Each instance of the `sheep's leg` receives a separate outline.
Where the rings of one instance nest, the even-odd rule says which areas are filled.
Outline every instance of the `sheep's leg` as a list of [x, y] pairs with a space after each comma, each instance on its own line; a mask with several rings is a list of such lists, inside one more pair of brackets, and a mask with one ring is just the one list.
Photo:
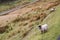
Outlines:
[[45, 33], [43, 32], [45, 31], [41, 30], [41, 34]]
[[48, 32], [46, 31], [48, 30], [44, 30], [44, 33]]

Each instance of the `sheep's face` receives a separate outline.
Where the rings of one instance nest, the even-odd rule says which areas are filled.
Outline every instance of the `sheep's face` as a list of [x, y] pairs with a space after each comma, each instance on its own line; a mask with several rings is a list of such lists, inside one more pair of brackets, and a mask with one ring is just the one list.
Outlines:
[[41, 26], [42, 25], [38, 26], [41, 30]]

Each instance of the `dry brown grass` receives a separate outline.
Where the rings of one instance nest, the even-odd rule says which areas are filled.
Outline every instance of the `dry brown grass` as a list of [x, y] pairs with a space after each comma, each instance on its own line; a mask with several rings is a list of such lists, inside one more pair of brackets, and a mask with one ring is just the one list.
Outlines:
[[60, 0], [59, 2], [58, 0], [54, 2], [50, 2], [43, 5], [43, 9], [49, 10], [48, 9], [52, 8], [52, 7], [57, 5], [60, 4]]
[[[12, 27], [13, 28], [12, 30], [9, 30], [9, 32], [5, 34], [5, 36], [4, 37], [5, 39], [10, 39], [11, 38], [13, 40], [14, 36], [16, 36], [17, 34], [19, 34], [19, 36], [17, 36], [21, 38], [22, 37], [22, 38], [25, 37], [27, 34], [34, 26], [35, 23], [37, 24], [36, 21], [38, 21], [39, 20], [39, 23], [40, 21], [43, 21], [44, 18], [47, 16], [47, 14], [43, 12], [42, 13], [39, 11], [40, 10], [39, 8], [34, 8], [34, 9], [31, 7], [31, 8], [26, 8], [30, 11], [27, 12], [27, 10], [26, 9], [24, 9], [24, 12], [22, 11], [22, 12], [20, 10], [17, 10], [16, 13], [14, 11], [13, 14], [9, 14], [4, 16], [0, 16], [0, 18], [1, 19], [0, 22], [2, 22], [2, 20], [5, 20], [5, 21], [3, 21], [3, 24], [0, 25], [4, 25], [4, 26], [2, 26], [3, 28], [4, 26], [9, 25], [8, 27]], [[9, 25], [9, 24], [15, 23], [14, 26], [13, 25]], [[36, 12], [35, 14], [34, 12]], [[9, 28], [6, 28], [9, 29]], [[19, 11], [17, 12], [17, 11]], [[34, 11], [32, 12], [32, 11]], [[33, 6], [34, 7], [34, 6]], [[38, 6], [37, 7], [38, 7]], [[23, 10], [23, 9], [22, 9]], [[32, 10], [33, 9], [33, 10]], [[31, 10], [32, 10], [32, 11]], [[20, 13], [21, 12], [21, 13]], [[26, 12], [27, 12], [27, 13]], [[25, 13], [26, 13], [26, 14]], [[13, 22], [14, 21], [14, 22]], [[6, 36], [7, 36], [7, 37]], [[3, 39], [3, 38], [2, 39]]]

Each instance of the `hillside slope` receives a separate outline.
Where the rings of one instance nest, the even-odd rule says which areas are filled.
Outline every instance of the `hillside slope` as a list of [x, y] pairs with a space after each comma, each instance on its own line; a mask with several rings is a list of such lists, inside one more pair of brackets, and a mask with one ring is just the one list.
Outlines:
[[[7, 15], [0, 16], [0, 40], [42, 40], [43, 39], [43, 40], [51, 40], [51, 39], [54, 40], [56, 36], [56, 34], [58, 36], [59, 35], [59, 31], [58, 30], [60, 30], [59, 28], [59, 24], [60, 24], [59, 21], [60, 19], [59, 19], [59, 14], [60, 13], [59, 10], [60, 10], [59, 6], [60, 7], [60, 5], [56, 7], [56, 11], [53, 12], [51, 13], [50, 13], [50, 9], [49, 10], [46, 10], [46, 9], [50, 8], [51, 6], [55, 7], [55, 5], [60, 3], [60, 1], [57, 1], [55, 2], [55, 0], [53, 0], [53, 3], [52, 0], [51, 1], [46, 1], [46, 2], [41, 1], [43, 2], [39, 1], [31, 5], [27, 6], [21, 9], [19, 9], [13, 12], [11, 12], [8, 14]], [[39, 24], [44, 24], [44, 23], [47, 23], [49, 25], [49, 31], [46, 34], [40, 34], [40, 30], [38, 29], [38, 27], [37, 27]], [[46, 8], [46, 5], [47, 5], [47, 8]], [[45, 11], [44, 8], [46, 8]], [[42, 6], [42, 8], [40, 8]], [[48, 15], [50, 13], [50, 15]], [[46, 17], [46, 19], [44, 19]], [[48, 38], [49, 36], [50, 38]], [[56, 33], [55, 30], [56, 30]], [[44, 21], [42, 22], [42, 21]], [[58, 26], [56, 27], [56, 26]], [[53, 34], [55, 34], [53, 35]], [[43, 36], [45, 36], [43, 37]], [[50, 4], [51, 3], [51, 4]], [[47, 16], [48, 15], [48, 16]], [[44, 20], [43, 19], [44, 19]], [[56, 29], [57, 28], [57, 29]], [[54, 38], [53, 37], [54, 37]]]
[[47, 28], [49, 28], [48, 32], [44, 34], [40, 34], [40, 32], [38, 28], [36, 27], [32, 30], [31, 31], [23, 40], [25, 39], [26, 40], [56, 40], [57, 38], [60, 34], [60, 5], [56, 7], [56, 11], [47, 16], [45, 20], [44, 18], [44, 21], [40, 24], [45, 24], [46, 23], [50, 26]]

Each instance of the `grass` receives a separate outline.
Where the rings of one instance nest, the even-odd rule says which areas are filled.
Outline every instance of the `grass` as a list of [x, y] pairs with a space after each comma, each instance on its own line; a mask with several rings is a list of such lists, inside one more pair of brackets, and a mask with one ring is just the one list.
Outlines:
[[[58, 6], [57, 7], [55, 12], [51, 14], [52, 16], [47, 18], [43, 23], [47, 23], [49, 26], [49, 32], [45, 34], [46, 35], [42, 38], [45, 40], [56, 40], [57, 38], [60, 34], [59, 30], [60, 32], [60, 26], [59, 28], [60, 24], [60, 21], [59, 23], [60, 17], [59, 19], [60, 15], [59, 17], [60, 13], [60, 10], [59, 12], [60, 8], [59, 9], [60, 5]], [[49, 19], [49, 20], [48, 21], [48, 19]], [[47, 37], [47, 35], [48, 35], [48, 36]]]
[[[17, 40], [17, 39], [19, 40], [23, 38], [23, 36], [22, 36], [24, 33], [26, 33], [27, 31], [30, 30], [31, 28], [29, 28], [33, 26], [34, 27], [35, 22], [36, 24], [40, 24], [37, 22], [40, 21], [39, 19], [38, 21], [35, 20], [35, 21], [30, 22], [30, 19], [34, 20], [32, 18], [33, 18], [33, 16], [35, 16], [41, 12], [37, 10], [36, 11], [29, 12], [28, 14], [24, 14], [23, 17], [19, 17], [17, 18], [19, 21], [16, 20], [15, 21], [9, 24], [8, 24], [8, 26], [9, 27], [6, 32], [0, 35], [1, 38], [0, 38], [1, 40]], [[26, 17], [29, 17], [29, 19], [22, 21], [23, 19], [26, 19]], [[22, 20], [20, 20], [21, 18], [23, 18]], [[19, 20], [18, 18], [20, 18]], [[13, 29], [11, 30], [11, 28]], [[39, 12], [39, 13], [36, 12]], [[26, 23], [28, 23], [26, 24]], [[24, 18], [23, 17], [24, 17]], [[19, 39], [18, 39], [19, 38]]]
[[[29, 35], [26, 36], [30, 36], [25, 39], [28, 40], [57, 40], [57, 38], [60, 34], [60, 21], [59, 23], [60, 19], [60, 5], [56, 7], [56, 11], [50, 14], [41, 24], [47, 23], [49, 25], [48, 29], [49, 28], [48, 32], [44, 34], [40, 34], [40, 32], [37, 28], [36, 30], [36, 26], [32, 31]], [[35, 34], [31, 34], [34, 33], [35, 32]]]
[[[39, 20], [35, 20], [35, 21], [30, 22], [30, 20], [31, 18], [34, 19], [33, 16], [36, 16], [38, 14], [42, 13], [39, 10], [36, 10], [36, 11], [31, 11], [31, 12], [29, 12], [28, 14], [27, 13], [23, 15], [23, 17], [19, 17], [17, 19], [19, 19], [19, 21], [16, 20], [13, 22], [12, 23], [8, 24], [9, 28], [7, 29], [8, 32], [4, 32], [4, 33], [0, 34], [0, 40], [42, 40], [43, 39], [43, 40], [56, 40], [59, 34], [60, 34], [59, 30], [60, 30], [60, 27], [59, 27], [60, 26], [60, 22], [59, 22], [60, 20], [59, 18], [60, 18], [60, 5], [56, 7], [56, 11], [51, 13], [49, 16], [47, 16], [47, 18], [42, 23], [39, 18]], [[44, 34], [40, 34], [40, 30], [38, 29], [38, 27], [37, 27], [39, 24], [44, 24], [44, 23], [47, 23], [49, 26], [48, 28], [49, 28], [48, 32]], [[24, 33], [27, 33], [28, 32], [28, 34], [25, 37], [23, 37], [24, 36]], [[25, 18], [26, 19], [26, 17], [29, 17], [29, 19], [26, 20], [23, 20]], [[33, 29], [30, 28], [33, 27]], [[22, 18], [22, 20], [20, 20]], [[12, 30], [11, 30], [12, 27]], [[23, 17], [25, 17], [23, 18]], [[26, 23], [28, 23], [26, 24]], [[22, 20], [23, 20], [23, 21]], [[30, 31], [29, 30], [30, 30]], [[29, 31], [29, 32], [28, 31]]]
[[[18, 5], [23, 5], [29, 2], [32, 2], [36, 0], [17, 0], [12, 2], [7, 2], [7, 3], [0, 3], [0, 12], [6, 11], [6, 10], [9, 10], [9, 9], [15, 8], [16, 6], [18, 6]], [[46, 1], [49, 2], [49, 0]], [[56, 0], [53, 0], [53, 1], [56, 1]], [[51, 0], [52, 1], [52, 0]]]
[[35, 0], [18, 0], [16, 1], [11, 2], [7, 3], [9, 2], [5, 3], [0, 3], [0, 12], [1, 12], [14, 8], [19, 5], [22, 5], [28, 2], [31, 2]]

